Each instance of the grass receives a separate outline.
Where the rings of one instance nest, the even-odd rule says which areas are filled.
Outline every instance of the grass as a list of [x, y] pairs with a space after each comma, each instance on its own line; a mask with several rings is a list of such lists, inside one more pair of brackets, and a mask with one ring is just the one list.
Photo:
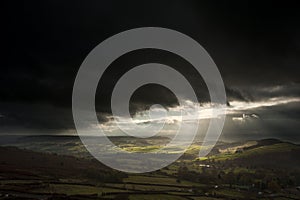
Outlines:
[[134, 146], [136, 147], [124, 147], [123, 149], [129, 152], [143, 152], [141, 153], [150, 152], [154, 152], [160, 149], [162, 147], [155, 145], [154, 146], [138, 147]]
[[[183, 186], [190, 186], [201, 185], [199, 184], [187, 181], [182, 181], [179, 183], [176, 182], [177, 179], [176, 178], [166, 177], [152, 177], [136, 175], [133, 175], [126, 178], [122, 181], [127, 182], [128, 182], [144, 184], [151, 184], [156, 185], [154, 184], [166, 185]], [[159, 185], [158, 187], [160, 187]]]
[[[259, 154], [273, 153], [280, 152], [288, 152], [294, 149], [296, 149], [300, 148], [300, 146], [294, 145], [295, 144], [283, 143], [278, 143], [280, 144], [276, 144], [267, 146], [263, 146], [256, 148], [247, 150], [242, 153], [223, 153], [208, 157], [213, 160], [218, 161], [230, 160], [242, 157], [246, 157], [253, 156]], [[208, 159], [209, 158], [207, 157], [203, 158], [201, 159], [204, 160]]]
[[244, 196], [241, 192], [233, 190], [225, 189], [220, 189], [222, 190], [217, 190], [214, 192], [218, 195], [223, 195], [227, 197], [236, 198], [243, 198]]
[[13, 180], [0, 180], [0, 185], [13, 184], [31, 184], [36, 183], [40, 183], [43, 181], [35, 180], [15, 180], [11, 179]]
[[40, 188], [32, 190], [31, 192], [40, 192], [64, 194], [71, 195], [79, 195], [77, 194], [84, 195], [96, 194], [100, 195], [104, 192], [129, 192], [125, 190], [101, 187], [89, 186], [82, 185], [64, 184], [49, 184], [48, 187], [44, 188]]
[[122, 189], [134, 190], [145, 191], [168, 191], [172, 190], [174, 191], [178, 190], [178, 191], [182, 188], [178, 187], [162, 186], [152, 185], [134, 184], [106, 184], [106, 186], [110, 186], [115, 187]]
[[193, 200], [220, 200], [220, 198], [206, 197], [192, 197]]
[[126, 178], [122, 181], [127, 182], [141, 183], [158, 184], [165, 184], [172, 185], [176, 184], [176, 179], [167, 177], [152, 177], [148, 176], [150, 177], [145, 176], [133, 175]]
[[152, 199], [159, 200], [186, 200], [186, 198], [177, 196], [161, 194], [157, 195], [150, 194], [152, 195], [130, 195], [129, 198], [131, 200], [154, 200]]
[[257, 171], [256, 170], [244, 168], [242, 167], [235, 167], [233, 171], [233, 172], [237, 174], [240, 173], [249, 173], [253, 174]]
[[169, 166], [162, 169], [159, 171], [166, 173], [168, 175], [173, 175], [177, 173], [178, 172], [178, 168], [180, 168], [174, 163], [170, 165]]

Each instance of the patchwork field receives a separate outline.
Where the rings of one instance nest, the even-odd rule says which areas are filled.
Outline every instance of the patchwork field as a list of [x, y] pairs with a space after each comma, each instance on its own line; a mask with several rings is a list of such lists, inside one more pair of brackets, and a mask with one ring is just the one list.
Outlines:
[[[275, 140], [248, 141], [237, 143], [218, 143], [209, 156], [199, 159], [197, 156], [201, 143], [194, 143], [181, 158], [173, 164], [155, 172], [140, 174], [127, 174], [112, 170], [89, 156], [84, 156], [88, 154], [78, 139], [74, 137], [43, 137], [37, 137], [36, 139], [30, 138], [20, 139], [4, 144], [0, 148], [0, 198], [9, 199], [21, 198], [26, 199], [122, 199], [164, 199], [187, 199], [192, 200], [237, 199], [299, 199], [300, 171], [299, 145]], [[132, 146], [134, 142], [128, 143], [129, 138], [114, 138], [114, 142], [125, 148], [130, 148], [152, 152], [156, 139], [163, 143], [162, 138], [153, 138], [149, 141], [138, 141], [137, 147]], [[122, 144], [127, 141], [127, 145]]]

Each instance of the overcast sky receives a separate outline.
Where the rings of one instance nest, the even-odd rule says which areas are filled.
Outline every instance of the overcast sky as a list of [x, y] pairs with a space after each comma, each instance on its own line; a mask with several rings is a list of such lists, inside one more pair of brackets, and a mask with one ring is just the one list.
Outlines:
[[[195, 1], [176, 1], [171, 1], [99, 1], [36, 1], [7, 5], [2, 31], [6, 33], [2, 47], [5, 51], [0, 74], [0, 134], [75, 134], [71, 108], [73, 83], [80, 65], [89, 52], [102, 41], [115, 34], [132, 28], [154, 26], [177, 30], [191, 37], [200, 43], [212, 57], [219, 69], [225, 83], [228, 100], [228, 114], [222, 137], [229, 140], [255, 138], [274, 137], [294, 141], [300, 141], [299, 128], [300, 109], [299, 105], [300, 99], [300, 69], [300, 15], [296, 5], [285, 3], [242, 1], [214, 1], [201, 2]], [[113, 62], [100, 81], [96, 98], [96, 105], [100, 124], [112, 131], [110, 113], [110, 95], [115, 84], [122, 75], [135, 66], [146, 63], [155, 62], [166, 64], [184, 74], [193, 86], [198, 96], [199, 102], [203, 105], [209, 101], [207, 89], [200, 75], [195, 75], [193, 67], [185, 60], [169, 52], [148, 49], [128, 53]], [[154, 103], [159, 103], [171, 109], [176, 109], [177, 101], [173, 94], [165, 88], [155, 85], [148, 85], [135, 92], [130, 106], [132, 114], [140, 113]]]

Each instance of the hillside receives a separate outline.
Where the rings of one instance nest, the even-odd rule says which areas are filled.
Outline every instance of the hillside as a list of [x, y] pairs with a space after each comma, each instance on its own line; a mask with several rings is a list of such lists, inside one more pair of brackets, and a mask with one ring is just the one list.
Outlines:
[[[83, 158], [86, 152], [77, 137], [34, 137], [30, 139], [25, 137], [25, 139], [19, 138], [16, 147], [8, 146], [14, 144], [6, 144], [0, 148], [0, 198], [11, 199], [99, 199], [168, 199], [193, 200], [208, 199], [212, 200], [223, 199], [251, 199], [264, 198], [269, 199], [270, 195], [277, 196], [296, 200], [300, 194], [296, 187], [300, 184], [300, 149], [299, 145], [272, 139], [231, 143], [219, 142], [208, 157], [198, 159], [200, 144], [196, 143], [191, 146], [184, 156], [172, 164], [160, 170], [151, 173], [139, 174], [132, 174], [120, 173], [105, 166], [91, 157]], [[167, 141], [163, 138], [154, 138], [146, 141], [138, 140], [132, 140], [128, 137], [115, 137], [114, 142], [121, 146], [139, 151], [147, 151]], [[42, 147], [38, 153], [32, 150]]]
[[119, 173], [114, 172], [110, 169], [103, 165], [99, 162], [95, 160], [80, 159], [70, 156], [66, 156], [54, 154], [34, 152], [30, 150], [22, 150], [15, 147], [0, 147], [0, 175], [1, 179], [18, 179], [27, 178], [56, 180], [69, 178], [76, 179], [89, 179], [97, 181], [106, 181], [109, 179], [116, 180], [120, 180], [118, 177]]

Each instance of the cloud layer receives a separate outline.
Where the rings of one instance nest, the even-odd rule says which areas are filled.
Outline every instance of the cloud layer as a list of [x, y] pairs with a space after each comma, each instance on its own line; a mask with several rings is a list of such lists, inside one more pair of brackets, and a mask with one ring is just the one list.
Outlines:
[[[119, 32], [136, 27], [153, 26], [170, 28], [186, 34], [198, 41], [209, 53], [218, 67], [225, 83], [228, 100], [228, 115], [224, 135], [232, 138], [239, 134], [245, 136], [254, 132], [270, 137], [289, 135], [285, 138], [297, 138], [299, 114], [300, 54], [300, 16], [296, 5], [282, 3], [278, 4], [241, 2], [215, 2], [205, 3], [197, 1], [147, 2], [123, 2], [100, 1], [78, 4], [72, 1], [63, 1], [58, 4], [51, 1], [27, 2], [23, 5], [10, 4], [5, 14], [7, 21], [4, 25], [5, 40], [2, 47], [7, 51], [3, 61], [0, 76], [0, 134], [40, 133], [53, 134], [75, 134], [71, 110], [73, 82], [82, 61], [93, 48], [105, 39]], [[112, 119], [110, 107], [111, 92], [118, 79], [131, 68], [144, 63], [155, 62], [171, 66], [185, 76], [190, 82], [197, 94], [202, 111], [200, 118], [204, 121], [209, 120], [209, 97], [206, 86], [202, 78], [186, 60], [169, 52], [150, 49], [129, 52], [112, 63], [99, 83], [96, 99], [96, 108], [101, 126], [107, 128]], [[160, 104], [172, 111], [178, 110], [178, 103], [175, 96], [166, 88], [156, 85], [148, 85], [138, 89], [133, 95], [130, 107], [131, 114], [137, 116], [154, 104]], [[253, 114], [259, 114], [260, 120], [248, 120], [242, 124], [231, 119], [242, 118], [243, 114]], [[177, 115], [167, 119], [168, 133], [172, 132], [172, 124], [179, 121]], [[192, 113], [190, 118], [199, 118], [198, 114]]]

